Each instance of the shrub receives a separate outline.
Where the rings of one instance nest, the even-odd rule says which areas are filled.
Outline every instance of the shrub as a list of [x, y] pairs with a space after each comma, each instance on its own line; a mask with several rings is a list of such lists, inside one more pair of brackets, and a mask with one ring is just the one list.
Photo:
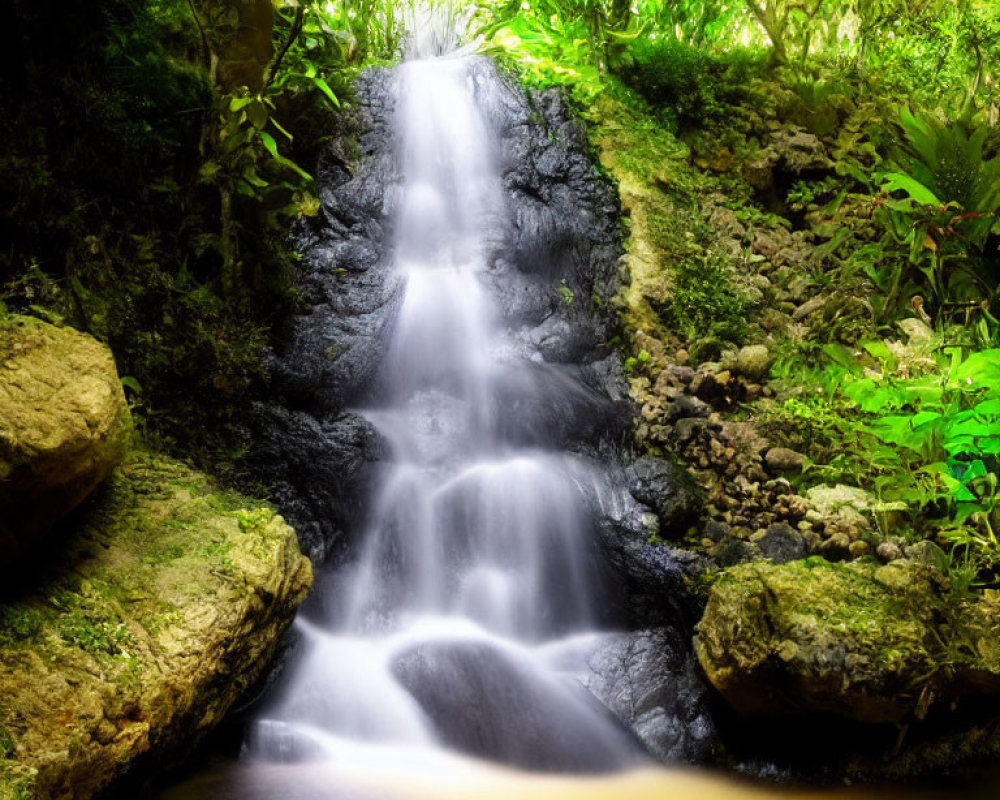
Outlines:
[[727, 116], [727, 106], [738, 104], [745, 94], [745, 86], [759, 71], [762, 65], [760, 58], [738, 50], [720, 59], [669, 36], [647, 37], [638, 38], [630, 44], [630, 62], [621, 68], [622, 79], [652, 103], [663, 106], [667, 114], [675, 119], [678, 128], [694, 128]]

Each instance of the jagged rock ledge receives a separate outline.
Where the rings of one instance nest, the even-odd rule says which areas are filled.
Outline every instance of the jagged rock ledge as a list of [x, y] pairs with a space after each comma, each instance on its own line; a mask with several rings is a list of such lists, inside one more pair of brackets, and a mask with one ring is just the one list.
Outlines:
[[52, 535], [59, 553], [20, 568], [3, 583], [6, 596], [0, 598], [0, 798], [86, 800], [124, 778], [161, 770], [188, 753], [262, 674], [312, 582], [311, 566], [300, 552], [294, 531], [269, 506], [216, 488], [204, 476], [173, 460], [141, 453], [133, 457]]

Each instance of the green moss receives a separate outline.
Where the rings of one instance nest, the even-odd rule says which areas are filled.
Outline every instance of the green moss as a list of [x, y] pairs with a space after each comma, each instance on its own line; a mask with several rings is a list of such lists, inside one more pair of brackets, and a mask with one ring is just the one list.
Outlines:
[[946, 578], [932, 566], [913, 562], [894, 562], [885, 566], [867, 562], [832, 563], [817, 557], [781, 565], [761, 562], [740, 565], [724, 572], [712, 586], [704, 617], [699, 625], [696, 650], [709, 679], [742, 711], [771, 714], [781, 711], [823, 711], [869, 722], [896, 721], [926, 714], [928, 704], [948, 705], [967, 695], [969, 685], [1000, 687], [1000, 648], [992, 646], [1000, 604], [988, 597], [956, 607]]
[[11, 759], [15, 757], [16, 753], [16, 744], [12, 735], [7, 728], [0, 726], [0, 761]]
[[36, 797], [34, 789], [36, 780], [37, 770], [26, 766], [10, 762], [5, 763], [0, 758], [0, 800], [31, 800]]
[[[309, 583], [309, 564], [298, 552], [294, 534], [265, 503], [218, 493], [212, 481], [176, 461], [137, 452], [79, 509], [56, 557], [29, 580], [17, 601], [0, 604], [3, 636], [0, 640], [0, 800], [21, 796], [54, 796], [54, 781], [69, 780], [81, 794], [106, 784], [115, 770], [147, 748], [152, 738], [192, 736], [190, 720], [197, 719], [200, 733], [222, 714], [271, 656], [275, 642], [303, 598]], [[19, 761], [4, 772], [5, 760], [15, 750]], [[182, 731], [169, 730], [180, 718], [188, 721]], [[16, 749], [4, 737], [4, 730], [16, 737]]]
[[31, 641], [36, 638], [43, 628], [45, 621], [45, 613], [40, 609], [21, 603], [16, 603], [9, 606], [0, 606], [0, 646], [16, 645]]

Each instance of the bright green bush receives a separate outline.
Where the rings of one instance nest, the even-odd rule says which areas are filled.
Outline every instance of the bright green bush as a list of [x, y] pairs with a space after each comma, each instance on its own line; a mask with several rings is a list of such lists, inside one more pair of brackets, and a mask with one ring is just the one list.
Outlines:
[[652, 103], [662, 107], [666, 115], [674, 119], [678, 128], [702, 127], [706, 122], [722, 119], [730, 112], [729, 107], [745, 99], [745, 85], [764, 67], [761, 56], [738, 50], [722, 58], [710, 56], [706, 51], [684, 43], [669, 35], [660, 34], [653, 36], [640, 36], [630, 43], [628, 49], [631, 59], [621, 67], [621, 76], [625, 82]]

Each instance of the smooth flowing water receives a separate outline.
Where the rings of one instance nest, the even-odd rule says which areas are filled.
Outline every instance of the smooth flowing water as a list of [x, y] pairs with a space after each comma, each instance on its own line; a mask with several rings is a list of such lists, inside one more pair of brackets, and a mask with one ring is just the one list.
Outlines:
[[537, 769], [609, 770], [637, 763], [638, 746], [609, 713], [569, 677], [575, 652], [594, 635], [601, 594], [590, 538], [591, 523], [580, 487], [598, 480], [591, 466], [567, 454], [544, 451], [521, 437], [515, 446], [502, 432], [500, 405], [520, 402], [516, 387], [538, 391], [533, 381], [509, 381], [528, 360], [507, 335], [480, 277], [508, 226], [493, 133], [484, 114], [496, 89], [467, 58], [448, 56], [410, 60], [400, 68], [397, 119], [400, 184], [395, 202], [394, 267], [405, 281], [405, 292], [377, 383], [379, 400], [365, 412], [387, 442], [390, 450], [356, 555], [323, 581], [322, 612], [296, 624], [306, 643], [275, 701], [255, 727], [249, 750], [261, 763], [359, 758], [359, 749], [395, 748], [394, 755], [452, 745], [469, 752]]

